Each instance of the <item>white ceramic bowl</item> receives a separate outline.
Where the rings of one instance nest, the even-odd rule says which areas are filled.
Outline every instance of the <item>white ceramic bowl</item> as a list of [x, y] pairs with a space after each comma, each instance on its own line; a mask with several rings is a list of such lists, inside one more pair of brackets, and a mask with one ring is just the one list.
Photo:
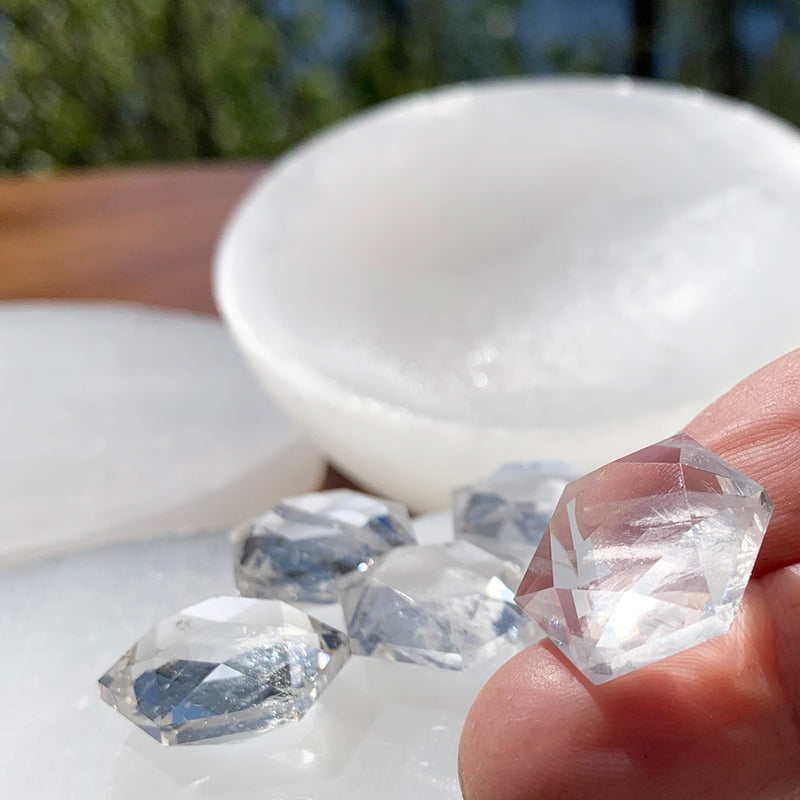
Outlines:
[[268, 391], [342, 468], [367, 485], [420, 509], [443, 506], [452, 488], [512, 458], [560, 458], [586, 469], [669, 434], [740, 377], [800, 343], [800, 224], [800, 140], [794, 130], [748, 106], [689, 90], [625, 80], [554, 79], [467, 85], [409, 97], [361, 115], [308, 142], [275, 165], [240, 205], [221, 240], [215, 267], [218, 306]]

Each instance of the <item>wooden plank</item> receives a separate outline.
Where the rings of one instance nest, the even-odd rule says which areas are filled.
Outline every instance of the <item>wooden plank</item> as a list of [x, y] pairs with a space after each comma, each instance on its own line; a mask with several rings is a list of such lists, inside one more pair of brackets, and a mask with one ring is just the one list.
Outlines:
[[0, 299], [65, 298], [117, 299], [215, 314], [211, 293], [210, 272], [216, 239], [231, 210], [265, 167], [257, 164], [222, 165], [135, 169], [120, 171], [74, 173], [42, 180], [19, 178], [0, 181]]

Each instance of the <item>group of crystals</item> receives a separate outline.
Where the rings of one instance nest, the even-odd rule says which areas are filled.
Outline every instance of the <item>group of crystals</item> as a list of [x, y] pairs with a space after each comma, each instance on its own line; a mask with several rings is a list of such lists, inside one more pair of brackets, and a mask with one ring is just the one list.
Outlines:
[[[517, 641], [521, 647], [541, 636], [512, 599], [523, 570], [534, 552], [565, 484], [575, 475], [566, 465], [556, 463], [508, 464], [485, 481], [454, 492], [455, 541], [439, 544], [419, 545], [405, 506], [350, 490], [335, 490], [286, 499], [235, 532], [235, 578], [241, 597], [213, 597], [164, 620], [137, 642], [100, 680], [102, 698], [163, 744], [178, 744], [262, 731], [302, 717], [352, 654], [458, 670], [491, 655], [501, 641]], [[346, 622], [346, 634], [315, 618], [313, 604], [340, 603]]]
[[[352, 654], [455, 670], [492, 656], [504, 640], [522, 647], [546, 634], [596, 684], [727, 631], [746, 585], [771, 512], [771, 504], [762, 488], [687, 436], [677, 436], [613, 463], [578, 480], [570, 467], [553, 461], [508, 464], [485, 480], [454, 492], [454, 542], [418, 545], [406, 508], [398, 503], [343, 489], [286, 499], [236, 532], [235, 574], [240, 596], [212, 597], [160, 622], [132, 647], [99, 679], [103, 699], [164, 745], [240, 737], [301, 719]], [[326, 624], [307, 611], [311, 603], [341, 605], [347, 632]]]

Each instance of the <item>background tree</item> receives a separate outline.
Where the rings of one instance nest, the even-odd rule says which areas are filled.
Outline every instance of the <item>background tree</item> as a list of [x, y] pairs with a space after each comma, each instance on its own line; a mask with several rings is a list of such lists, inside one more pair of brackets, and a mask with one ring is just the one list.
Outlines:
[[616, 73], [622, 71], [680, 81], [748, 99], [800, 124], [800, 0], [721, 0], [710, 4], [689, 0], [541, 0], [65, 0], [0, 0], [0, 171], [190, 159], [271, 157], [345, 114], [408, 92], [460, 81], [510, 75], [561, 72]]

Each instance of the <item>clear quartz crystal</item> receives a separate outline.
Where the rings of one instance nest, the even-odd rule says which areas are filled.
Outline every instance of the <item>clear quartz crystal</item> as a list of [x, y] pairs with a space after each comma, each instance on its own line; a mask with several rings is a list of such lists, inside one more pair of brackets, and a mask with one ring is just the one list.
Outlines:
[[594, 683], [602, 683], [727, 632], [748, 582], [773, 509], [764, 488], [683, 433], [611, 463], [568, 485], [518, 590], [516, 600], [569, 659]]
[[456, 538], [466, 540], [508, 561], [521, 570], [527, 566], [541, 539], [566, 484], [577, 477], [577, 471], [563, 462], [551, 461], [529, 461], [506, 464], [486, 478], [471, 485], [459, 488], [453, 494], [454, 529]]
[[354, 653], [393, 660], [459, 670], [475, 661], [492, 657], [501, 643], [507, 641], [533, 642], [537, 632], [514, 602], [510, 583], [514, 576], [507, 563], [467, 542], [458, 541], [440, 545], [427, 545], [393, 550], [364, 575], [350, 576], [342, 581], [342, 601]]
[[303, 717], [351, 654], [345, 634], [280, 601], [220, 596], [203, 601], [161, 621], [140, 639], [99, 679], [101, 697], [137, 726], [166, 746], [252, 735]]
[[416, 543], [407, 510], [398, 503], [343, 489], [309, 494], [284, 500], [269, 511], [249, 524], [237, 534], [236, 583], [242, 595], [296, 601], [330, 603], [338, 600], [336, 578], [353, 571], [362, 572], [371, 566], [377, 557], [396, 547]]

